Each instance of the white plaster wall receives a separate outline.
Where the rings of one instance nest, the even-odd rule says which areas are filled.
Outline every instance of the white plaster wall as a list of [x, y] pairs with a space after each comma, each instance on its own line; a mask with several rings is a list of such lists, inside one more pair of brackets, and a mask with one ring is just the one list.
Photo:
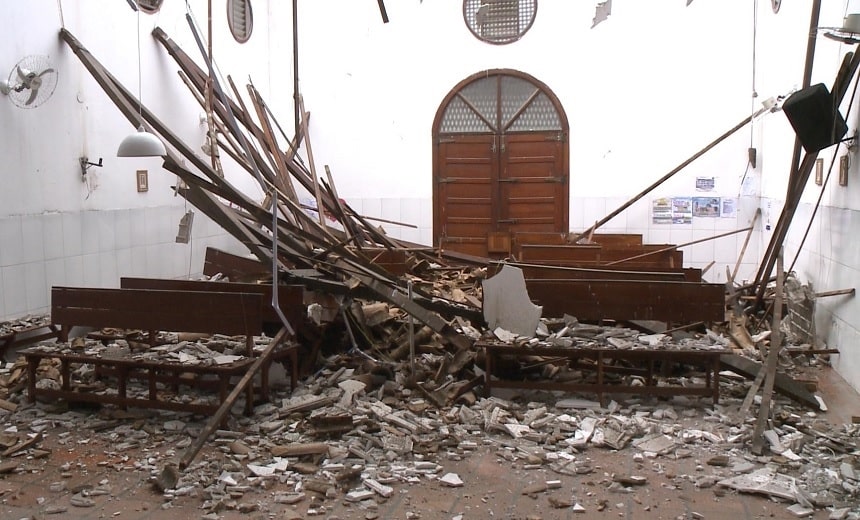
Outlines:
[[[25, 111], [0, 96], [0, 155], [3, 159], [0, 179], [0, 320], [48, 310], [52, 285], [115, 287], [122, 276], [186, 277], [200, 274], [207, 245], [244, 254], [247, 250], [197, 210], [190, 244], [175, 243], [180, 219], [189, 206], [171, 190], [177, 179], [161, 167], [160, 159], [115, 157], [120, 140], [134, 130], [58, 35], [64, 25], [116, 77], [164, 121], [182, 139], [196, 149], [202, 144], [205, 128], [200, 123], [201, 110], [177, 76], [174, 62], [149, 34], [158, 24], [193, 56], [198, 54], [185, 18], [184, 2], [168, 2], [156, 15], [136, 15], [125, 2], [98, 0], [65, 1], [37, 0], [29, 2], [3, 2], [0, 29], [6, 40], [0, 48], [0, 74], [4, 79], [21, 57], [33, 54], [49, 55], [60, 76], [54, 95], [44, 105]], [[283, 42], [268, 35], [268, 7], [263, 3], [253, 41], [241, 47], [228, 35], [224, 8], [214, 11], [214, 47], [220, 69], [243, 78], [253, 77], [256, 86], [268, 99], [276, 85], [264, 65]], [[256, 198], [261, 194], [249, 177], [225, 160], [227, 178]], [[206, 34], [206, 1], [191, 2], [191, 11]], [[149, 191], [137, 193], [135, 170], [149, 170]], [[83, 155], [104, 167], [91, 167], [83, 177], [77, 160]], [[138, 19], [140, 30], [140, 77], [138, 73]], [[269, 102], [274, 108], [280, 104], [279, 99]]]
[[[415, 228], [381, 224], [393, 236], [428, 244], [432, 235], [432, 122], [442, 98], [461, 80], [484, 69], [509, 68], [526, 72], [548, 85], [559, 98], [570, 122], [570, 228], [579, 232], [599, 220], [758, 109], [762, 100], [800, 86], [812, 1], [786, 2], [777, 16], [766, 2], [741, 2], [614, 0], [611, 18], [591, 29], [595, 2], [542, 0], [533, 27], [517, 44], [497, 46], [478, 41], [463, 23], [461, 2], [454, 0], [401, 0], [385, 2], [391, 22], [383, 25], [375, 2], [348, 0], [299, 0], [300, 88], [310, 114], [310, 135], [318, 169], [330, 165], [340, 195], [364, 215], [411, 223]], [[243, 248], [197, 212], [192, 245], [175, 244], [174, 237], [185, 203], [169, 189], [176, 180], [154, 159], [121, 159], [114, 156], [119, 140], [133, 129], [56, 34], [63, 23], [130, 91], [137, 92], [138, 18], [122, 0], [32, 0], [1, 3], [0, 76], [26, 54], [50, 54], [61, 74], [54, 97], [36, 110], [21, 110], [0, 98], [0, 183], [0, 318], [45, 310], [51, 285], [68, 284], [113, 286], [123, 274], [182, 277], [200, 270], [206, 244], [244, 253]], [[741, 264], [738, 279], [752, 279], [782, 207], [794, 134], [783, 113], [771, 113], [746, 126], [602, 227], [603, 232], [643, 233], [646, 242], [682, 244], [748, 226], [757, 208], [763, 212]], [[223, 3], [214, 2], [214, 51], [219, 68], [243, 89], [250, 76], [290, 137], [293, 129], [291, 1], [256, 0], [254, 34], [249, 43], [239, 46], [227, 32]], [[818, 194], [810, 185], [786, 244], [788, 258], [801, 251], [796, 269], [821, 291], [853, 286], [858, 280], [856, 250], [849, 246], [858, 229], [858, 162], [853, 151], [849, 187], [827, 186], [822, 209], [802, 250], [799, 241]], [[144, 102], [194, 149], [204, 142], [201, 111], [177, 76], [172, 60], [148, 33], [158, 24], [192, 56], [199, 55], [185, 19], [185, 2], [167, 1], [158, 15], [140, 15], [141, 93]], [[739, 198], [737, 218], [695, 218], [690, 225], [653, 225], [650, 204], [655, 197], [696, 196], [693, 183], [698, 176], [715, 177], [718, 188], [708, 195]], [[841, 341], [852, 342], [860, 325], [850, 301], [826, 300], [818, 307], [821, 339], [846, 349], [836, 364], [845, 372], [860, 362]], [[726, 267], [733, 268], [746, 235], [742, 233], [684, 247], [686, 265], [701, 267], [715, 261], [706, 278], [724, 282]], [[831, 84], [846, 46], [819, 36], [812, 82]], [[860, 12], [850, 1], [823, 2], [820, 26], [839, 26], [846, 11]], [[226, 160], [227, 178], [254, 198], [261, 195], [250, 177]], [[105, 161], [82, 180], [77, 163], [80, 155]], [[151, 173], [148, 193], [136, 193], [134, 171], [145, 167]], [[192, 0], [190, 8], [205, 34], [206, 1]], [[757, 168], [748, 167], [747, 151], [752, 145], [758, 152]], [[851, 130], [857, 127], [858, 112], [844, 105]], [[757, 19], [753, 62], [753, 16]]]

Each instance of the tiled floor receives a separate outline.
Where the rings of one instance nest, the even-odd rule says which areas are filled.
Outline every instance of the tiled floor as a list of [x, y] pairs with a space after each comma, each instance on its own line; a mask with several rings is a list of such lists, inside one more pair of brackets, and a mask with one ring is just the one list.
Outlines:
[[[591, 447], [580, 455], [590, 459], [594, 472], [575, 476], [560, 475], [545, 467], [524, 470], [522, 461], [511, 462], [497, 454], [504, 447], [496, 441], [459, 460], [437, 459], [446, 472], [457, 473], [466, 485], [451, 489], [434, 480], [426, 479], [417, 484], [395, 483], [392, 497], [360, 503], [347, 502], [342, 491], [334, 498], [315, 503], [309, 497], [295, 505], [274, 503], [275, 494], [294, 490], [293, 486], [272, 479], [236, 498], [237, 510], [225, 510], [207, 518], [242, 519], [250, 518], [389, 519], [560, 519], [564, 518], [663, 519], [691, 518], [748, 520], [771, 518], [796, 518], [786, 510], [787, 505], [764, 497], [740, 494], [720, 488], [697, 489], [688, 475], [701, 475], [711, 469], [694, 456], [678, 459], [665, 457], [634, 462], [632, 449], [616, 451]], [[200, 495], [181, 496], [169, 501], [151, 484], [152, 468], [180, 451], [156, 434], [145, 447], [117, 453], [103, 434], [70, 431], [67, 424], [55, 424], [45, 431], [40, 447], [51, 452], [41, 458], [19, 458], [17, 471], [0, 476], [0, 519], [48, 518], [81, 519], [99, 518], [138, 519], [203, 518], [207, 513]], [[817, 371], [821, 392], [831, 411], [825, 415], [829, 423], [843, 423], [860, 414], [860, 398], [835, 372], [825, 369]], [[614, 474], [633, 474], [647, 476], [647, 484], [633, 488], [633, 492], [612, 492], [610, 485]], [[529, 485], [559, 479], [560, 487], [532, 495], [522, 494]], [[216, 447], [208, 444], [195, 460], [218, 460], [225, 455]], [[577, 516], [570, 508], [556, 509], [552, 501], [580, 503], [586, 512]], [[71, 504], [81, 491], [94, 505], [85, 508]], [[140, 471], [133, 464], [143, 464], [152, 456], [153, 465]], [[820, 509], [812, 518], [826, 519], [829, 513]], [[0, 416], [0, 425], [9, 426], [7, 420]]]

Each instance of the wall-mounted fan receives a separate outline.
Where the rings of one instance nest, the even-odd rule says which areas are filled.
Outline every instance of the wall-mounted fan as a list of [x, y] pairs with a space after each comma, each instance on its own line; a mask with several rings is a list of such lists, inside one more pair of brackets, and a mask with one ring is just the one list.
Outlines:
[[52, 65], [49, 57], [41, 55], [31, 55], [20, 60], [12, 69], [7, 80], [0, 81], [0, 93], [8, 96], [16, 106], [23, 108], [34, 108], [47, 101], [53, 93], [57, 83], [58, 75], [56, 70]]

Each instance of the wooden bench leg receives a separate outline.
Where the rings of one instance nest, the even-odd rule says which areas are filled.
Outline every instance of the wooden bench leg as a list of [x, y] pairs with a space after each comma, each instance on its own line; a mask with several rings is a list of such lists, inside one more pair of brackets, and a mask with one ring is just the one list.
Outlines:
[[38, 366], [40, 362], [40, 358], [32, 356], [26, 356], [28, 367], [28, 402], [35, 402], [36, 396], [36, 375]]
[[260, 393], [262, 398], [264, 402], [269, 402], [269, 372], [272, 364], [270, 360], [261, 366], [261, 370], [260, 374], [261, 378], [261, 388]]
[[61, 359], [61, 386], [63, 391], [66, 392], [70, 391], [70, 362], [66, 359]]
[[253, 381], [250, 381], [247, 386], [246, 391], [246, 396], [245, 415], [249, 416], [253, 415], [254, 401], [254, 388]]
[[713, 361], [711, 369], [708, 374], [714, 374], [710, 379], [710, 384], [712, 385], [713, 399], [713, 405], [718, 405], [720, 393], [719, 382], [720, 359], [717, 354], [716, 356], [713, 356]]
[[290, 352], [291, 374], [291, 392], [295, 390], [298, 384], [298, 372], [299, 368], [298, 361], [298, 346], [292, 346]]
[[492, 349], [485, 347], [485, 371], [484, 394], [484, 398], [489, 398], [491, 394], [491, 377], [494, 366], [494, 362]]
[[148, 371], [148, 379], [149, 399], [152, 401], [156, 401], [157, 399], [156, 369], [152, 366]]
[[599, 352], [597, 355], [597, 382], [598, 400], [602, 408], [605, 406], [604, 393], [603, 394], [604, 389], [603, 384], [604, 386], [604, 360], [603, 353]]
[[121, 366], [116, 367], [118, 382], [118, 395], [121, 405], [121, 409], [127, 409], [127, 390], [128, 368]]

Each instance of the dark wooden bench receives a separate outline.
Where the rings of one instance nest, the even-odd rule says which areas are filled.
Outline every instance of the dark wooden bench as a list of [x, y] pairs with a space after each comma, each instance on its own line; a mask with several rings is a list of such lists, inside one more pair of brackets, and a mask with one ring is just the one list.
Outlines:
[[718, 284], [667, 281], [588, 279], [526, 279], [526, 287], [530, 298], [534, 303], [543, 306], [543, 316], [558, 317], [568, 314], [584, 321], [619, 320], [656, 320], [679, 323], [712, 322], [725, 321], [725, 285]]
[[[281, 322], [272, 304], [272, 286], [268, 284], [191, 280], [124, 277], [120, 279], [120, 287], [126, 289], [234, 293], [242, 293], [259, 294], [262, 299], [262, 311], [261, 316], [263, 330], [272, 326], [280, 328]], [[299, 285], [278, 285], [278, 305], [293, 328], [297, 329], [303, 321], [306, 311], [304, 303], [304, 287]], [[294, 344], [280, 350], [273, 356], [272, 361], [283, 362], [289, 360], [291, 372], [291, 388], [296, 389], [298, 378], [298, 346]], [[267, 363], [262, 369], [263, 389], [268, 388], [268, 374], [271, 363]]]
[[[676, 350], [644, 348], [640, 349], [590, 348], [568, 347], [524, 347], [501, 343], [479, 342], [475, 346], [485, 348], [485, 395], [489, 396], [493, 388], [513, 388], [596, 393], [603, 406], [605, 394], [619, 393], [662, 396], [691, 395], [711, 397], [715, 405], [719, 399], [719, 382], [720, 356], [731, 351], [722, 349], [706, 350]], [[538, 357], [555, 358], [566, 361], [580, 369], [590, 369], [596, 372], [596, 381], [587, 383], [562, 382], [550, 380], [513, 380], [496, 378], [498, 361], [503, 356], [518, 359]], [[684, 363], [705, 368], [705, 384], [692, 386], [668, 385], [656, 385], [658, 375], [654, 370], [656, 362]], [[605, 374], [613, 371], [641, 374], [645, 381], [644, 385], [638, 386], [614, 383], [606, 381]], [[645, 368], [641, 370], [624, 369], [606, 365], [608, 360], [626, 360], [644, 364]], [[581, 359], [589, 359], [591, 363], [580, 363]]]
[[[518, 258], [523, 262], [550, 265], [578, 267], [594, 267], [624, 260], [616, 265], [628, 269], [650, 268], [659, 269], [668, 269], [681, 268], [683, 264], [683, 252], [679, 250], [664, 250], [671, 247], [667, 245], [653, 244], [643, 245], [637, 248], [621, 249], [608, 248], [598, 244], [582, 245], [546, 245], [524, 244], [519, 247]], [[645, 256], [637, 257], [645, 253], [650, 253]]]
[[[94, 355], [73, 351], [60, 345], [34, 347], [21, 351], [28, 363], [28, 395], [32, 402], [38, 396], [130, 406], [184, 410], [200, 413], [211, 413], [219, 406], [158, 400], [157, 383], [166, 381], [196, 385], [199, 381], [181, 377], [187, 373], [216, 376], [221, 400], [226, 397], [231, 377], [243, 375], [253, 362], [254, 336], [262, 334], [262, 298], [260, 294], [235, 292], [188, 291], [54, 287], [52, 291], [51, 322], [60, 328], [60, 341], [68, 341], [69, 332], [75, 326], [102, 328], [137, 329], [148, 331], [151, 343], [159, 331], [204, 332], [246, 337], [246, 357], [228, 364], [204, 366], [160, 360], [142, 360], [133, 356], [126, 357]], [[72, 363], [92, 364], [98, 373], [117, 377], [117, 393], [86, 393], [72, 387], [70, 369]], [[61, 389], [38, 388], [36, 384], [37, 367], [43, 359], [59, 359], [61, 366]], [[149, 396], [144, 399], [127, 396], [127, 383], [130, 378], [143, 378], [149, 382]], [[253, 404], [253, 385], [249, 385], [245, 411], [250, 411]], [[267, 394], [265, 384], [262, 391]]]

